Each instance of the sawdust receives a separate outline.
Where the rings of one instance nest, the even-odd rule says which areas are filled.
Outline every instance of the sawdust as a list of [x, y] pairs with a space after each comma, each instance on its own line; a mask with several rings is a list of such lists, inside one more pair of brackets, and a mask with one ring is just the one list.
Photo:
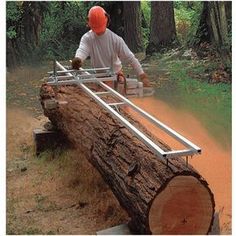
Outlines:
[[[167, 104], [150, 97], [149, 98], [137, 99], [131, 99], [134, 103], [142, 108], [167, 125], [172, 128], [197, 145], [202, 148], [202, 154], [199, 156], [195, 156], [189, 160], [189, 163], [198, 170], [201, 175], [206, 179], [214, 195], [216, 204], [216, 211], [219, 215], [221, 234], [231, 234], [232, 200], [232, 163], [231, 156], [232, 158], [231, 150], [222, 148], [208, 133], [206, 130], [198, 120], [190, 114], [171, 109]], [[160, 130], [155, 128], [148, 122], [141, 117], [134, 113], [137, 119], [141, 121], [143, 125], [147, 127], [152, 133], [158, 137], [160, 137]], [[173, 139], [166, 136], [161, 136], [163, 140], [167, 142], [171, 147], [180, 148]]]

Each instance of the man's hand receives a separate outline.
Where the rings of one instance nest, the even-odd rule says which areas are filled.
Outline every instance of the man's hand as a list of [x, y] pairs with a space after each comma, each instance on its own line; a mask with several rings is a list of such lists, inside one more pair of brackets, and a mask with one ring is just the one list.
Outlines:
[[82, 60], [80, 58], [76, 57], [72, 59], [72, 63], [71, 64], [73, 69], [79, 70], [82, 65]]
[[144, 74], [140, 74], [139, 77], [142, 82], [143, 82], [143, 86], [146, 87], [151, 87], [151, 85], [146, 73], [142, 73]]

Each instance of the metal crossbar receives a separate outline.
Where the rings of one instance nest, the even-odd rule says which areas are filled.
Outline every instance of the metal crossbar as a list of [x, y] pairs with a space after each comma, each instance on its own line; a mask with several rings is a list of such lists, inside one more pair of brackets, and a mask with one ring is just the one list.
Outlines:
[[[190, 141], [151, 115], [134, 104], [129, 100], [115, 90], [110, 87], [103, 82], [108, 81], [116, 81], [116, 75], [109, 70], [109, 68], [98, 68], [93, 69], [85, 70], [81, 68], [79, 74], [75, 71], [71, 70], [67, 70], [63, 65], [56, 61], [55, 65], [62, 70], [59, 74], [63, 72], [67, 77], [74, 79], [64, 80], [60, 80], [60, 76], [55, 73], [55, 68], [53, 75], [49, 77], [49, 81], [47, 83], [51, 85], [63, 85], [76, 84], [79, 86], [91, 97], [100, 105], [104, 108], [115, 118], [120, 122], [127, 128], [138, 138], [146, 145], [160, 158], [164, 160], [174, 157], [186, 157], [201, 153], [201, 148], [194, 144]], [[148, 137], [142, 132], [129, 122], [123, 115], [118, 112], [118, 107], [122, 105], [126, 105], [130, 107], [140, 114], [146, 119], [161, 129], [176, 140], [182, 144], [187, 148], [182, 150], [177, 150], [165, 151], [155, 143]], [[90, 89], [85, 83], [92, 82], [102, 87], [106, 91], [100, 92], [95, 92]], [[109, 103], [103, 100], [100, 96], [107, 94], [111, 95], [120, 101], [113, 103]], [[103, 73], [90, 74], [89, 71], [102, 71]]]

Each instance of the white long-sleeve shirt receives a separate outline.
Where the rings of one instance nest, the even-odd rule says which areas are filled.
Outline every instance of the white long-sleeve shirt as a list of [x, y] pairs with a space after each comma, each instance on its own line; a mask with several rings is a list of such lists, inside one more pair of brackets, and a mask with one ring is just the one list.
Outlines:
[[122, 38], [110, 30], [106, 29], [105, 33], [101, 35], [97, 35], [91, 30], [83, 35], [80, 42], [79, 48], [77, 49], [75, 57], [79, 57], [83, 62], [89, 55], [91, 59], [91, 66], [94, 68], [108, 67], [112, 68], [115, 73], [119, 72], [121, 70], [122, 66], [121, 62], [127, 63], [131, 65], [134, 69], [138, 75], [144, 73], [141, 65], [137, 59], [134, 55], [130, 50]]

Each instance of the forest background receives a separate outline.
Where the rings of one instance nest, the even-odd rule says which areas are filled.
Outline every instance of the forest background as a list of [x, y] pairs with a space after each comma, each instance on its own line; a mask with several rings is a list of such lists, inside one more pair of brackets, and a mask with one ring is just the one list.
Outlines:
[[[1, 85], [2, 107], [7, 106], [7, 161], [2, 161], [1, 179], [6, 180], [3, 184], [2, 195], [7, 197], [3, 204], [7, 203], [7, 223], [2, 219], [3, 228], [7, 225], [7, 234], [63, 234], [94, 233], [99, 229], [115, 225], [127, 218], [116, 203], [108, 189], [103, 190], [108, 201], [97, 204], [95, 196], [100, 200], [103, 196], [98, 194], [103, 183], [102, 179], [86, 161], [73, 162], [75, 154], [60, 156], [54, 159], [46, 155], [40, 159], [35, 158], [33, 150], [32, 131], [41, 121], [42, 112], [38, 97], [41, 80], [51, 68], [53, 60], [66, 61], [73, 58], [78, 47], [82, 35], [89, 30], [87, 26], [87, 13], [91, 6], [100, 5], [111, 15], [110, 29], [122, 37], [141, 62], [156, 90], [155, 101], [163, 101], [170, 106], [172, 111], [189, 112], [205, 127], [211, 138], [228, 152], [223, 156], [218, 155], [219, 159], [231, 160], [231, 151], [232, 119], [232, 56], [232, 1], [176, 1], [172, 2], [164, 1], [134, 1], [130, 2], [114, 1], [59, 1], [6, 1], [1, 10], [6, 11], [1, 24], [6, 26], [1, 34], [6, 40], [6, 44], [2, 43], [2, 55], [6, 61], [6, 68], [3, 73], [6, 77], [6, 89]], [[220, 209], [225, 209], [220, 215], [222, 224], [221, 233], [226, 234], [231, 234], [231, 206], [226, 206], [231, 196], [231, 163], [224, 165], [219, 161], [219, 169], [215, 168], [215, 158], [213, 150], [212, 159], [208, 158], [203, 160], [203, 164], [215, 169], [215, 175], [206, 176], [209, 181], [219, 178], [224, 182], [219, 183], [220, 189], [216, 194], [226, 193], [218, 204]], [[79, 219], [84, 219], [84, 228], [78, 229], [78, 213], [82, 214]], [[54, 223], [44, 225], [44, 220], [52, 218], [58, 216]], [[98, 187], [93, 190], [86, 188], [90, 183]], [[89, 217], [95, 218], [99, 215], [100, 222], [91, 221]], [[1, 143], [4, 154], [6, 147], [6, 143], [4, 139]], [[68, 207], [62, 200], [68, 195]], [[85, 207], [80, 207], [80, 201], [88, 203]], [[83, 167], [87, 170], [89, 177], [83, 174]], [[3, 121], [2, 127], [5, 134], [6, 125]], [[62, 164], [65, 171], [64, 177], [61, 172]], [[71, 222], [66, 222], [67, 216], [71, 216]], [[52, 192], [55, 186], [59, 186], [59, 190]], [[107, 219], [103, 219], [102, 215], [106, 215]], [[7, 195], [5, 187], [7, 181]], [[223, 167], [225, 172], [221, 175]], [[125, 71], [128, 65], [124, 65]]]
[[88, 30], [87, 23], [87, 13], [91, 6], [96, 5], [101, 5], [110, 14], [111, 20], [109, 28], [122, 37], [133, 52], [146, 52], [146, 56], [165, 51], [171, 48], [182, 47], [188, 48], [193, 47], [197, 48], [200, 56], [206, 56], [207, 53], [213, 53], [213, 51], [223, 59], [222, 62], [229, 71], [231, 66], [232, 6], [231, 1], [211, 2], [188, 1], [160, 2], [140, 1], [125, 2], [119, 1], [105, 2], [81, 1], [59, 2], [55, 1], [49, 2], [11, 1], [6, 3], [7, 64], [8, 68], [24, 63], [38, 63], [46, 60], [59, 59], [67, 59], [73, 57], [78, 46], [81, 36]]

